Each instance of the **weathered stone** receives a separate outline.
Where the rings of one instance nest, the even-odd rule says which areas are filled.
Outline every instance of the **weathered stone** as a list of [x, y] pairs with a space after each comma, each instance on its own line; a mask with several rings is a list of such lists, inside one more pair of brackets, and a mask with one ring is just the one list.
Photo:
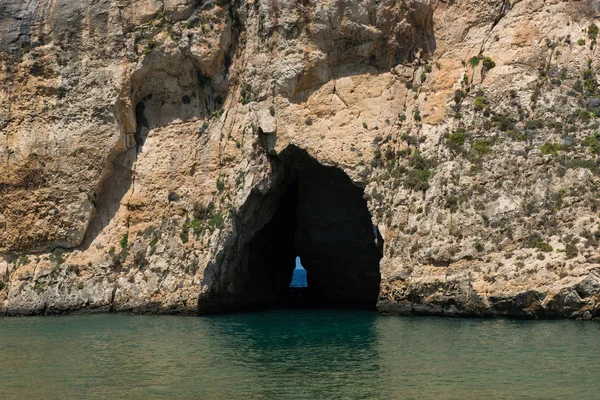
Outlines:
[[[11, 314], [59, 313], [77, 310], [190, 313], [230, 309], [278, 299], [285, 294], [294, 255], [305, 257], [312, 287], [326, 300], [363, 300], [387, 314], [500, 315], [532, 318], [598, 315], [599, 291], [597, 233], [597, 136], [595, 132], [600, 63], [587, 32], [598, 5], [590, 1], [541, 4], [526, 0], [511, 5], [499, 0], [485, 2], [377, 1], [251, 1], [243, 3], [183, 0], [69, 1], [5, 1], [0, 7], [0, 164], [0, 278], [9, 281], [0, 291], [1, 311]], [[287, 156], [301, 150], [310, 162], [297, 162]], [[306, 186], [293, 196], [289, 194], [295, 180]], [[328, 179], [325, 169], [345, 179]]]

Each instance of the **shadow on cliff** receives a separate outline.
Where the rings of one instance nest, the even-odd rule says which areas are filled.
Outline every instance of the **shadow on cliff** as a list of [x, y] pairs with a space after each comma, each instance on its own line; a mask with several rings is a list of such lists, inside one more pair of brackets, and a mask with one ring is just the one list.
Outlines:
[[133, 172], [132, 168], [137, 156], [136, 146], [122, 153], [116, 156], [112, 164], [112, 172], [109, 177], [101, 186], [97, 198], [92, 200], [94, 206], [94, 210], [87, 230], [79, 249], [83, 251], [87, 250], [95, 239], [108, 225], [117, 213], [121, 205], [122, 199], [129, 190], [132, 184], [133, 178]]
[[[123, 198], [130, 189], [135, 179], [135, 163], [151, 130], [158, 127], [168, 126], [175, 121], [205, 120], [222, 108], [224, 100], [228, 93], [228, 87], [214, 84], [215, 80], [202, 74], [201, 69], [191, 57], [181, 54], [170, 56], [156, 52], [144, 58], [142, 66], [131, 75], [131, 88], [128, 101], [121, 102], [119, 112], [124, 114], [116, 120], [132, 120], [135, 116], [135, 132], [129, 134], [128, 148], [107, 161], [108, 170], [104, 173], [106, 177], [102, 182], [93, 199], [94, 211], [83, 241], [79, 247], [84, 250], [88, 248], [98, 235], [107, 227], [122, 205]], [[227, 71], [230, 60], [225, 58], [222, 68]], [[130, 110], [125, 104], [135, 104], [135, 110]], [[182, 80], [187, 83], [181, 85]], [[234, 51], [233, 46], [229, 51]]]

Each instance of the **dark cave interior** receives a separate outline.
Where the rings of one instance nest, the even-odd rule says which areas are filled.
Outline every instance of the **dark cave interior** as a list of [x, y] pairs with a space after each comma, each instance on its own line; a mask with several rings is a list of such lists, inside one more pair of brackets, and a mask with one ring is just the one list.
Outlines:
[[[322, 165], [303, 150], [294, 146], [290, 146], [277, 157], [283, 164], [291, 182], [280, 199], [278, 208], [271, 220], [253, 236], [249, 244], [249, 252], [247, 260], [247, 278], [243, 291], [246, 298], [270, 298], [269, 305], [275, 307], [305, 307], [326, 308], [335, 307], [375, 309], [379, 290], [380, 279], [379, 262], [382, 256], [382, 238], [372, 224], [362, 188], [355, 185], [341, 169]], [[308, 288], [290, 288], [296, 257], [300, 257], [303, 266], [306, 270]]]

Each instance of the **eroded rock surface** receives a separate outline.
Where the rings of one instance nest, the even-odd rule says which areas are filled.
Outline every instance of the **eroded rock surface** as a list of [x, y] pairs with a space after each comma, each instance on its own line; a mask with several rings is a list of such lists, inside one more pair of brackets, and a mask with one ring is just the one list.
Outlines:
[[[305, 256], [310, 277], [326, 299], [350, 299], [379, 287], [377, 307], [383, 313], [415, 314], [593, 318], [600, 316], [599, 200], [600, 110], [597, 45], [599, 1], [471, 1], [447, 2], [423, 0], [231, 1], [153, 0], [7, 1], [0, 5], [0, 312], [11, 314], [104, 311], [191, 313], [237, 308], [278, 298], [285, 290], [295, 255]], [[339, 192], [320, 167], [345, 175], [364, 199], [327, 213]], [[299, 150], [320, 166], [303, 172], [286, 155]], [[307, 182], [289, 203], [290, 187]]]

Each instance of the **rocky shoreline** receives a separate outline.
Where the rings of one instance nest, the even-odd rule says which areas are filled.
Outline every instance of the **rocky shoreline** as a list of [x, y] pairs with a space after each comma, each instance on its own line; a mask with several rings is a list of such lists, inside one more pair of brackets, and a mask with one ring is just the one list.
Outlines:
[[0, 10], [0, 315], [32, 315], [74, 312], [112, 312], [196, 314], [245, 308], [278, 300], [287, 289], [295, 257], [300, 256], [308, 272], [309, 285], [326, 301], [376, 307], [381, 314], [591, 319], [600, 317], [600, 157], [599, 6], [597, 1], [557, 2], [487, 0], [447, 3], [435, 0], [222, 1], [202, 0], [74, 1], [7, 0]]

